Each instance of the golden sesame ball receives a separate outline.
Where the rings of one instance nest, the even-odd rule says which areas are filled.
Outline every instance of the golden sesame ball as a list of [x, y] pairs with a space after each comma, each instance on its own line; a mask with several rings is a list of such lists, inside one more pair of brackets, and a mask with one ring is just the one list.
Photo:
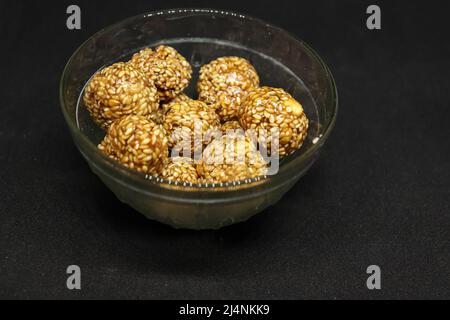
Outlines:
[[168, 102], [163, 102], [157, 110], [150, 114], [148, 118], [158, 124], [163, 124], [167, 113], [170, 109], [172, 105], [182, 101], [187, 101], [192, 99], [183, 93], [181, 93], [173, 99], [172, 99]]
[[[179, 147], [182, 142], [191, 140], [191, 151], [193, 151], [194, 140], [203, 141], [202, 136], [206, 134], [209, 131], [216, 130], [220, 130], [220, 123], [218, 115], [202, 101], [192, 100], [190, 100], [173, 103], [166, 115], [163, 125], [167, 133], [170, 148], [173, 148], [178, 145]], [[202, 143], [203, 146], [206, 143]]]
[[130, 63], [145, 74], [149, 79], [153, 80], [158, 90], [160, 100], [165, 101], [175, 98], [179, 94], [188, 86], [192, 76], [192, 69], [188, 61], [173, 48], [171, 47], [162, 45], [153, 50], [149, 48], [143, 49], [132, 57]]
[[147, 78], [140, 72], [127, 63], [119, 62], [96, 73], [87, 85], [84, 94], [84, 103], [95, 122], [103, 128], [106, 129], [116, 120], [126, 115], [134, 114], [144, 116], [148, 115], [157, 109], [159, 105], [159, 99], [156, 88], [152, 81]]
[[245, 59], [238, 57], [223, 57], [209, 63], [201, 68], [199, 78], [198, 86], [199, 100], [204, 101], [218, 113], [222, 121], [224, 122], [238, 118], [242, 102], [248, 92], [259, 86], [259, 77], [254, 67]]
[[240, 132], [244, 132], [243, 128], [242, 127], [239, 122], [240, 121], [234, 120], [230, 120], [232, 121], [225, 122], [221, 127], [222, 134], [227, 134], [228, 131]]
[[141, 116], [131, 115], [122, 118], [111, 125], [106, 136], [99, 146], [99, 149], [113, 159], [132, 169], [145, 173], [158, 174], [168, 157], [168, 150], [167, 139], [161, 126]]
[[175, 104], [180, 102], [184, 102], [192, 100], [190, 97], [183, 93], [181, 93], [174, 98], [162, 104], [161, 107], [163, 110], [164, 114], [165, 114], [170, 110], [171, 106]]
[[244, 101], [240, 119], [240, 123], [246, 131], [252, 129], [257, 137], [261, 138], [260, 130], [266, 133], [267, 140], [267, 149], [270, 154], [271, 140], [277, 136], [273, 133], [278, 127], [279, 133], [279, 156], [283, 157], [291, 154], [301, 147], [307, 135], [309, 122], [304, 112], [302, 105], [282, 89], [267, 87], [261, 87], [251, 92]]
[[197, 172], [202, 177], [205, 182], [223, 183], [227, 182], [238, 181], [259, 177], [267, 174], [267, 164], [250, 138], [244, 135], [238, 134], [227, 134], [209, 144], [203, 153], [203, 156], [197, 166]]
[[161, 177], [168, 180], [179, 182], [194, 183], [198, 183], [199, 177], [195, 167], [191, 158], [186, 158], [178, 157], [169, 159], [163, 168], [161, 172]]

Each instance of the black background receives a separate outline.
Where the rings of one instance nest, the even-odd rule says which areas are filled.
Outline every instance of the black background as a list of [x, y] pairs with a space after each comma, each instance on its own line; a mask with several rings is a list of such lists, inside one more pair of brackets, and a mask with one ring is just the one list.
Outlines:
[[[0, 1], [1, 62], [0, 142], [0, 298], [214, 298], [227, 299], [374, 298], [450, 298], [449, 118], [450, 114], [449, 66], [448, 1], [312, 1], [194, 1], [74, 1]], [[340, 95], [340, 110], [337, 125], [319, 160], [308, 173], [279, 203], [247, 222], [218, 231], [178, 231], [148, 220], [117, 200], [90, 170], [73, 144], [59, 107], [58, 84], [65, 63], [76, 48], [91, 35], [103, 27], [127, 17], [149, 11], [175, 7], [215, 7], [251, 14], [290, 31], [314, 47], [329, 65], [336, 79]], [[82, 31], [69, 31], [66, 27], [66, 7], [73, 2], [82, 8]], [[379, 4], [382, 10], [382, 31], [370, 31], [365, 27], [367, 5]], [[66, 290], [66, 266], [77, 264], [82, 268], [82, 291]], [[366, 287], [366, 268], [374, 263], [382, 268], [382, 291], [369, 291]]]

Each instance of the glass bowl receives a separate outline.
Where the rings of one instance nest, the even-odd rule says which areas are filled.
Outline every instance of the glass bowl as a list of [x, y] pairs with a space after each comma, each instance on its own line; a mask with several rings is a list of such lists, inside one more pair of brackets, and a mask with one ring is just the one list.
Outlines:
[[[118, 198], [149, 218], [178, 228], [197, 229], [217, 229], [246, 220], [279, 200], [306, 172], [317, 158], [320, 149], [327, 139], [335, 122], [338, 105], [336, 86], [330, 71], [317, 54], [307, 45], [284, 30], [252, 17], [226, 11], [203, 9], [176, 9], [144, 14], [130, 18], [101, 30], [80, 46], [70, 59], [63, 73], [60, 86], [60, 99], [63, 113], [75, 143], [93, 171], [114, 193]], [[310, 121], [308, 137], [301, 149], [281, 161], [278, 174], [267, 177], [218, 185], [200, 185], [176, 184], [133, 171], [105, 156], [97, 147], [106, 133], [93, 123], [80, 98], [87, 82], [96, 71], [115, 62], [128, 60], [134, 53], [145, 47], [153, 47], [161, 44], [166, 44], [174, 47], [189, 60], [194, 70], [194, 75], [190, 86], [185, 92], [194, 97], [199, 68], [215, 58], [232, 55], [246, 58], [251, 61], [259, 73], [262, 85], [283, 88], [301, 102]]]

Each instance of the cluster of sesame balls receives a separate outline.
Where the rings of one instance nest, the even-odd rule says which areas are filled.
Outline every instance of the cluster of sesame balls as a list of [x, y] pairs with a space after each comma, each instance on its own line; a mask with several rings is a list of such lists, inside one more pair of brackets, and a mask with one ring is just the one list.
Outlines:
[[[271, 151], [271, 136], [277, 135], [277, 154], [282, 158], [298, 150], [306, 138], [309, 122], [300, 103], [282, 89], [260, 86], [260, 80], [257, 72], [250, 62], [241, 57], [221, 57], [201, 67], [197, 87], [199, 100], [194, 100], [183, 93], [192, 78], [192, 69], [188, 61], [172, 47], [160, 46], [155, 49], [146, 48], [137, 53], [127, 62], [116, 63], [97, 72], [89, 81], [84, 92], [83, 101], [93, 120], [108, 132], [98, 148], [111, 158], [134, 170], [173, 181], [188, 183], [223, 183], [257, 178], [266, 175], [268, 164], [258, 150], [255, 141], [261, 142], [260, 135], [264, 133], [265, 148]], [[189, 156], [170, 157], [171, 151], [180, 146], [179, 141], [202, 141], [183, 146]], [[207, 139], [200, 135], [210, 132], [220, 132], [219, 137]], [[200, 152], [201, 158], [195, 161], [192, 156]], [[252, 131], [254, 136], [246, 133]]]

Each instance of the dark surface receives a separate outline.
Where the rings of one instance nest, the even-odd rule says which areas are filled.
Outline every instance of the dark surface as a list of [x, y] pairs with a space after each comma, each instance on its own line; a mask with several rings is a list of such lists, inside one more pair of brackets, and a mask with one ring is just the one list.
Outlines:
[[[173, 1], [76, 1], [82, 8], [82, 31], [70, 31], [65, 28], [66, 8], [73, 1], [0, 1], [1, 62], [0, 175], [0, 298], [225, 298], [450, 298], [450, 287], [449, 128], [450, 114], [448, 16], [449, 2], [376, 1], [382, 8], [382, 31], [368, 31], [365, 26], [367, 1], [262, 1], [252, 5], [239, 1], [226, 1], [215, 5], [210, 1], [180, 3]], [[176, 231], [146, 219], [118, 201], [90, 170], [73, 144], [59, 108], [58, 87], [61, 71], [72, 52], [92, 34], [103, 27], [129, 16], [158, 9], [184, 6], [225, 8], [253, 15], [280, 26], [299, 36], [318, 51], [333, 71], [340, 93], [340, 112], [337, 125], [319, 160], [302, 180], [276, 205], [248, 222], [214, 232]], [[74, 263], [82, 268], [82, 291], [67, 291], [65, 268]], [[382, 268], [382, 291], [366, 290], [366, 268], [373, 263]]]

